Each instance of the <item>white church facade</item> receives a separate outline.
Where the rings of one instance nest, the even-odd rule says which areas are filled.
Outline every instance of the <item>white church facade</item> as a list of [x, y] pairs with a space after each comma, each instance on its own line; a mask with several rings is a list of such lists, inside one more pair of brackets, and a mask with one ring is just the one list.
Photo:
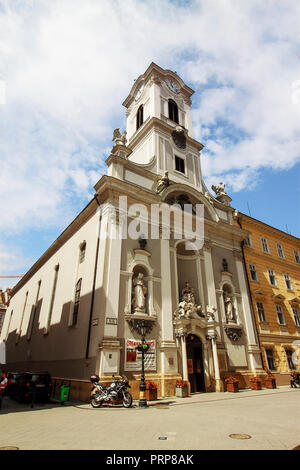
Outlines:
[[[48, 370], [52, 376], [86, 384], [91, 373], [97, 373], [103, 381], [109, 381], [113, 375], [126, 375], [131, 383], [134, 396], [138, 395], [141, 365], [139, 354], [136, 348], [140, 339], [140, 321], [145, 320], [147, 332], [146, 339], [150, 347], [145, 364], [146, 379], [156, 382], [160, 396], [175, 396], [176, 379], [188, 380], [191, 392], [224, 390], [224, 376], [239, 375], [242, 386], [247, 384], [250, 376], [262, 373], [261, 356], [249, 294], [241, 244], [249, 234], [235, 223], [235, 212], [222, 182], [213, 187], [214, 195], [206, 187], [201, 174], [201, 152], [203, 145], [193, 139], [191, 115], [191, 90], [176, 73], [163, 69], [153, 63], [136, 81], [124, 103], [127, 119], [126, 131], [121, 134], [117, 128], [113, 135], [114, 146], [106, 161], [108, 172], [95, 185], [95, 196], [76, 218], [14, 287], [2, 331], [0, 341], [6, 341], [7, 370]], [[202, 208], [201, 238], [191, 241], [184, 231], [179, 238], [175, 222], [186, 205], [190, 210], [190, 218], [195, 227], [198, 206]], [[161, 214], [171, 208], [170, 224]], [[159, 213], [154, 226], [150, 215]]]

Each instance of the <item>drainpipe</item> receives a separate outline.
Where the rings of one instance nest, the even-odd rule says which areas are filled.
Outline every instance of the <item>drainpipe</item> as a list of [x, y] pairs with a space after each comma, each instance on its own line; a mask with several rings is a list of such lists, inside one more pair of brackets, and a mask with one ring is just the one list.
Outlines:
[[[89, 357], [90, 335], [91, 337], [91, 326], [93, 311], [94, 304], [95, 290], [97, 271], [97, 266], [98, 262], [100, 234], [98, 233], [95, 258], [94, 271], [93, 281], [92, 294], [91, 301], [89, 318], [88, 331], [87, 337], [86, 354], [85, 358], [88, 359]], [[99, 207], [100, 205], [97, 193], [94, 196], [94, 197]], [[99, 223], [100, 223], [101, 218], [101, 214], [100, 212]]]

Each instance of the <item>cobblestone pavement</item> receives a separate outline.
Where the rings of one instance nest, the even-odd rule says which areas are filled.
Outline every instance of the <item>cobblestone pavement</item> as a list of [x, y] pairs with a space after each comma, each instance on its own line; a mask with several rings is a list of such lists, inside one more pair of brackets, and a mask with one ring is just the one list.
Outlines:
[[[0, 447], [15, 446], [22, 450], [56, 450], [65, 449], [100, 450], [138, 450], [145, 449], [168, 450], [235, 450], [290, 450], [300, 444], [300, 389], [290, 389], [287, 385], [273, 390], [264, 389], [260, 391], [244, 390], [237, 393], [211, 393], [195, 394], [187, 398], [168, 398], [149, 403], [148, 409], [140, 409], [136, 401], [131, 409], [126, 409], [121, 406], [104, 406], [96, 410], [86, 403], [68, 403], [62, 406], [58, 403], [27, 405], [5, 398], [1, 412]], [[233, 434], [252, 436], [247, 439], [237, 439], [229, 436]]]

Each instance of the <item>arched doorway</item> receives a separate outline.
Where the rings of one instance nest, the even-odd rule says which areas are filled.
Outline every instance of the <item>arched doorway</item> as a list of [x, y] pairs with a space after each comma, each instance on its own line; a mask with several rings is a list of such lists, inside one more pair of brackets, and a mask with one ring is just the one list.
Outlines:
[[203, 363], [203, 352], [202, 343], [198, 336], [192, 334], [188, 334], [186, 341], [187, 355], [188, 369], [188, 373], [189, 381], [191, 385], [191, 392], [204, 392], [205, 390], [204, 372]]

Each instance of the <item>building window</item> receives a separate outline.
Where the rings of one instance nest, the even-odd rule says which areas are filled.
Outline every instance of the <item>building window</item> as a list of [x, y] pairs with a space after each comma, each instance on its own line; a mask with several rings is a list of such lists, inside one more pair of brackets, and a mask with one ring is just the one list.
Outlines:
[[140, 129], [139, 128], [143, 123], [143, 105], [141, 105], [138, 110], [137, 112], [136, 119], [136, 130]]
[[80, 248], [79, 255], [79, 263], [82, 263], [83, 262], [85, 258], [86, 248], [86, 243], [84, 240], [80, 245], [79, 250]]
[[262, 248], [264, 253], [268, 253], [268, 254], [270, 253], [267, 239], [265, 237], [261, 237]]
[[276, 369], [276, 365], [274, 356], [274, 352], [273, 349], [269, 348], [265, 350], [266, 352], [267, 362], [269, 370], [271, 370], [275, 371]]
[[47, 323], [45, 331], [45, 334], [49, 332], [53, 310], [54, 303], [56, 290], [58, 276], [59, 268], [59, 264], [57, 264], [54, 268], [54, 278], [52, 288], [50, 304], [48, 315]]
[[283, 313], [282, 306], [278, 304], [276, 304], [276, 310], [278, 319], [278, 323], [281, 325], [285, 325], [286, 324], [285, 322], [285, 318]]
[[172, 100], [171, 99], [168, 101], [168, 105], [169, 119], [177, 123], [179, 123], [178, 114], [178, 107], [176, 103]]
[[253, 281], [258, 281], [258, 277], [256, 267], [255, 265], [249, 264], [250, 274], [252, 282]]
[[180, 172], [184, 174], [185, 174], [185, 163], [184, 159], [181, 158], [177, 156], [175, 156], [175, 167], [176, 171]]
[[257, 303], [256, 301], [258, 316], [260, 322], [266, 322], [266, 318], [264, 308], [264, 306], [262, 302], [258, 301]]
[[300, 257], [298, 251], [294, 249], [294, 254], [296, 263], [300, 264]]
[[38, 283], [37, 291], [36, 300], [34, 305], [32, 305], [31, 313], [28, 326], [27, 335], [27, 340], [30, 341], [32, 333], [38, 305], [39, 296], [41, 284], [41, 279]]
[[21, 335], [23, 320], [26, 307], [27, 303], [28, 296], [29, 292], [27, 290], [25, 297], [25, 299], [22, 313], [20, 323], [18, 334], [17, 339], [16, 337], [16, 341], [17, 343]]
[[294, 317], [295, 325], [299, 327], [300, 327], [300, 320], [299, 311], [297, 307], [293, 307], [292, 309]]
[[276, 244], [277, 248], [278, 256], [283, 259], [285, 258], [283, 248], [281, 244], [279, 243]]
[[81, 278], [77, 281], [76, 286], [75, 293], [74, 304], [72, 320], [72, 326], [76, 325], [77, 323], [80, 300], [81, 286], [82, 282], [82, 278]]
[[292, 356], [293, 356], [293, 351], [289, 349], [286, 349], [286, 355], [289, 369], [292, 370], [296, 369], [295, 368], [295, 367]]
[[247, 247], [252, 247], [252, 243], [251, 236], [250, 234], [244, 241], [244, 245], [249, 246]]
[[274, 270], [270, 269], [268, 269], [269, 280], [271, 285], [273, 286], [277, 286], [275, 274]]
[[286, 287], [288, 290], [292, 290], [292, 285], [290, 277], [288, 274], [284, 274], [285, 284], [286, 282]]

